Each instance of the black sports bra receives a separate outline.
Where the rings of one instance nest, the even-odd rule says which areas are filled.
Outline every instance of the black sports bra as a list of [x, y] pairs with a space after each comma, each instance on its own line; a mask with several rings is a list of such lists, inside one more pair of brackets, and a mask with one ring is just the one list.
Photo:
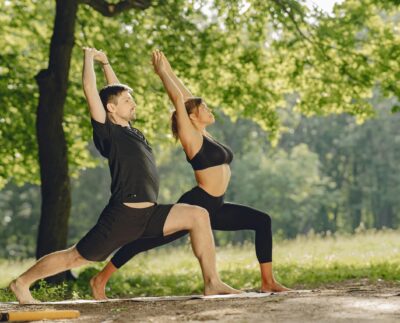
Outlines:
[[233, 152], [229, 148], [222, 144], [203, 135], [203, 143], [200, 149], [195, 156], [190, 160], [186, 154], [187, 161], [192, 165], [193, 170], [202, 170], [211, 167], [224, 164], [231, 164], [233, 157]]

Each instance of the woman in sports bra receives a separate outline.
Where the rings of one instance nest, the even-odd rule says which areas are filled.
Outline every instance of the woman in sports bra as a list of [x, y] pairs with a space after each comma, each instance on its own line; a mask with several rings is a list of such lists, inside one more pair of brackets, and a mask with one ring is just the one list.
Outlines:
[[[204, 101], [198, 97], [194, 97], [173, 72], [168, 61], [162, 52], [155, 51], [152, 58], [155, 71], [159, 76], [176, 110], [172, 113], [172, 131], [175, 138], [180, 140], [186, 155], [187, 161], [191, 164], [198, 185], [182, 195], [177, 202], [200, 206], [208, 210], [211, 222], [212, 229], [226, 231], [255, 230], [255, 249], [261, 272], [261, 292], [280, 292], [290, 290], [276, 282], [274, 278], [272, 267], [272, 242], [271, 217], [266, 213], [244, 205], [224, 202], [224, 196], [228, 186], [231, 174], [230, 167], [233, 157], [233, 152], [229, 148], [216, 140], [206, 131], [206, 127], [215, 122], [214, 117]], [[112, 274], [137, 254], [171, 242], [187, 234], [185, 230], [166, 237], [136, 240], [122, 247], [113, 257], [103, 270], [90, 280], [94, 298], [99, 299], [106, 299], [105, 288], [107, 282]]]

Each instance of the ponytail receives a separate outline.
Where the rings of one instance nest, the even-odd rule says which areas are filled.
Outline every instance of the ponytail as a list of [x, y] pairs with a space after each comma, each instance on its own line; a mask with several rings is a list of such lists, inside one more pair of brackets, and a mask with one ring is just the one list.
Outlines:
[[178, 138], [178, 131], [177, 118], [177, 114], [174, 110], [171, 116], [171, 129], [173, 136], [177, 141]]
[[[190, 97], [185, 103], [185, 107], [188, 114], [189, 115], [203, 103], [203, 99], [199, 97]], [[178, 133], [178, 129], [177, 114], [174, 110], [171, 116], [171, 129], [173, 136], [176, 140], [179, 138]]]

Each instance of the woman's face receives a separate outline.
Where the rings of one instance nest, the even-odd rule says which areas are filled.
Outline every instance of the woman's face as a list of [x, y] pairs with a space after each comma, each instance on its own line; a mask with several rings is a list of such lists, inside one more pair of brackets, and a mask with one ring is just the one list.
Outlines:
[[215, 122], [215, 120], [214, 116], [211, 111], [206, 104], [203, 101], [197, 109], [196, 117], [197, 121], [203, 124], [207, 125], [211, 124]]

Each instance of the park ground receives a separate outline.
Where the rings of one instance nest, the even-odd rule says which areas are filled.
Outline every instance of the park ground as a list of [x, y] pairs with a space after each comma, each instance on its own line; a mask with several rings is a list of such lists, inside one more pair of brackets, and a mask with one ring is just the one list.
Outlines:
[[[361, 232], [355, 235], [317, 236], [300, 237], [294, 240], [276, 242], [274, 250], [275, 277], [281, 282], [297, 291], [286, 294], [277, 294], [259, 298], [213, 299], [188, 299], [176, 301], [136, 301], [132, 298], [142, 297], [201, 294], [202, 283], [199, 268], [188, 246], [155, 250], [138, 256], [111, 278], [107, 288], [107, 296], [116, 300], [105, 302], [92, 302], [87, 281], [105, 264], [93, 264], [75, 272], [79, 277], [75, 282], [52, 286], [42, 282], [33, 289], [32, 294], [43, 303], [39, 305], [20, 306], [15, 303], [15, 298], [6, 288], [8, 282], [32, 264], [33, 260], [12, 261], [0, 260], [0, 312], [17, 310], [72, 309], [81, 311], [81, 317], [75, 322], [187, 322], [191, 321], [280, 322], [400, 322], [400, 234], [396, 230]], [[258, 266], [254, 256], [254, 246], [250, 243], [240, 247], [235, 246], [218, 248], [218, 266], [222, 279], [234, 287], [247, 291], [257, 291], [259, 284]], [[63, 304], [48, 303], [63, 300], [71, 300]]]
[[[196, 299], [180, 301], [135, 301], [131, 299], [102, 302], [55, 304], [47, 304], [23, 306], [7, 303], [0, 303], [1, 312], [17, 310], [71, 309], [80, 311], [81, 315], [75, 322], [211, 322], [310, 322], [400, 322], [400, 284], [381, 281], [372, 282], [364, 280], [354, 280], [323, 286], [317, 289], [289, 293], [282, 295], [277, 294], [259, 298], [245, 298], [216, 300], [206, 299]], [[72, 322], [72, 320], [57, 320], [56, 322]]]

